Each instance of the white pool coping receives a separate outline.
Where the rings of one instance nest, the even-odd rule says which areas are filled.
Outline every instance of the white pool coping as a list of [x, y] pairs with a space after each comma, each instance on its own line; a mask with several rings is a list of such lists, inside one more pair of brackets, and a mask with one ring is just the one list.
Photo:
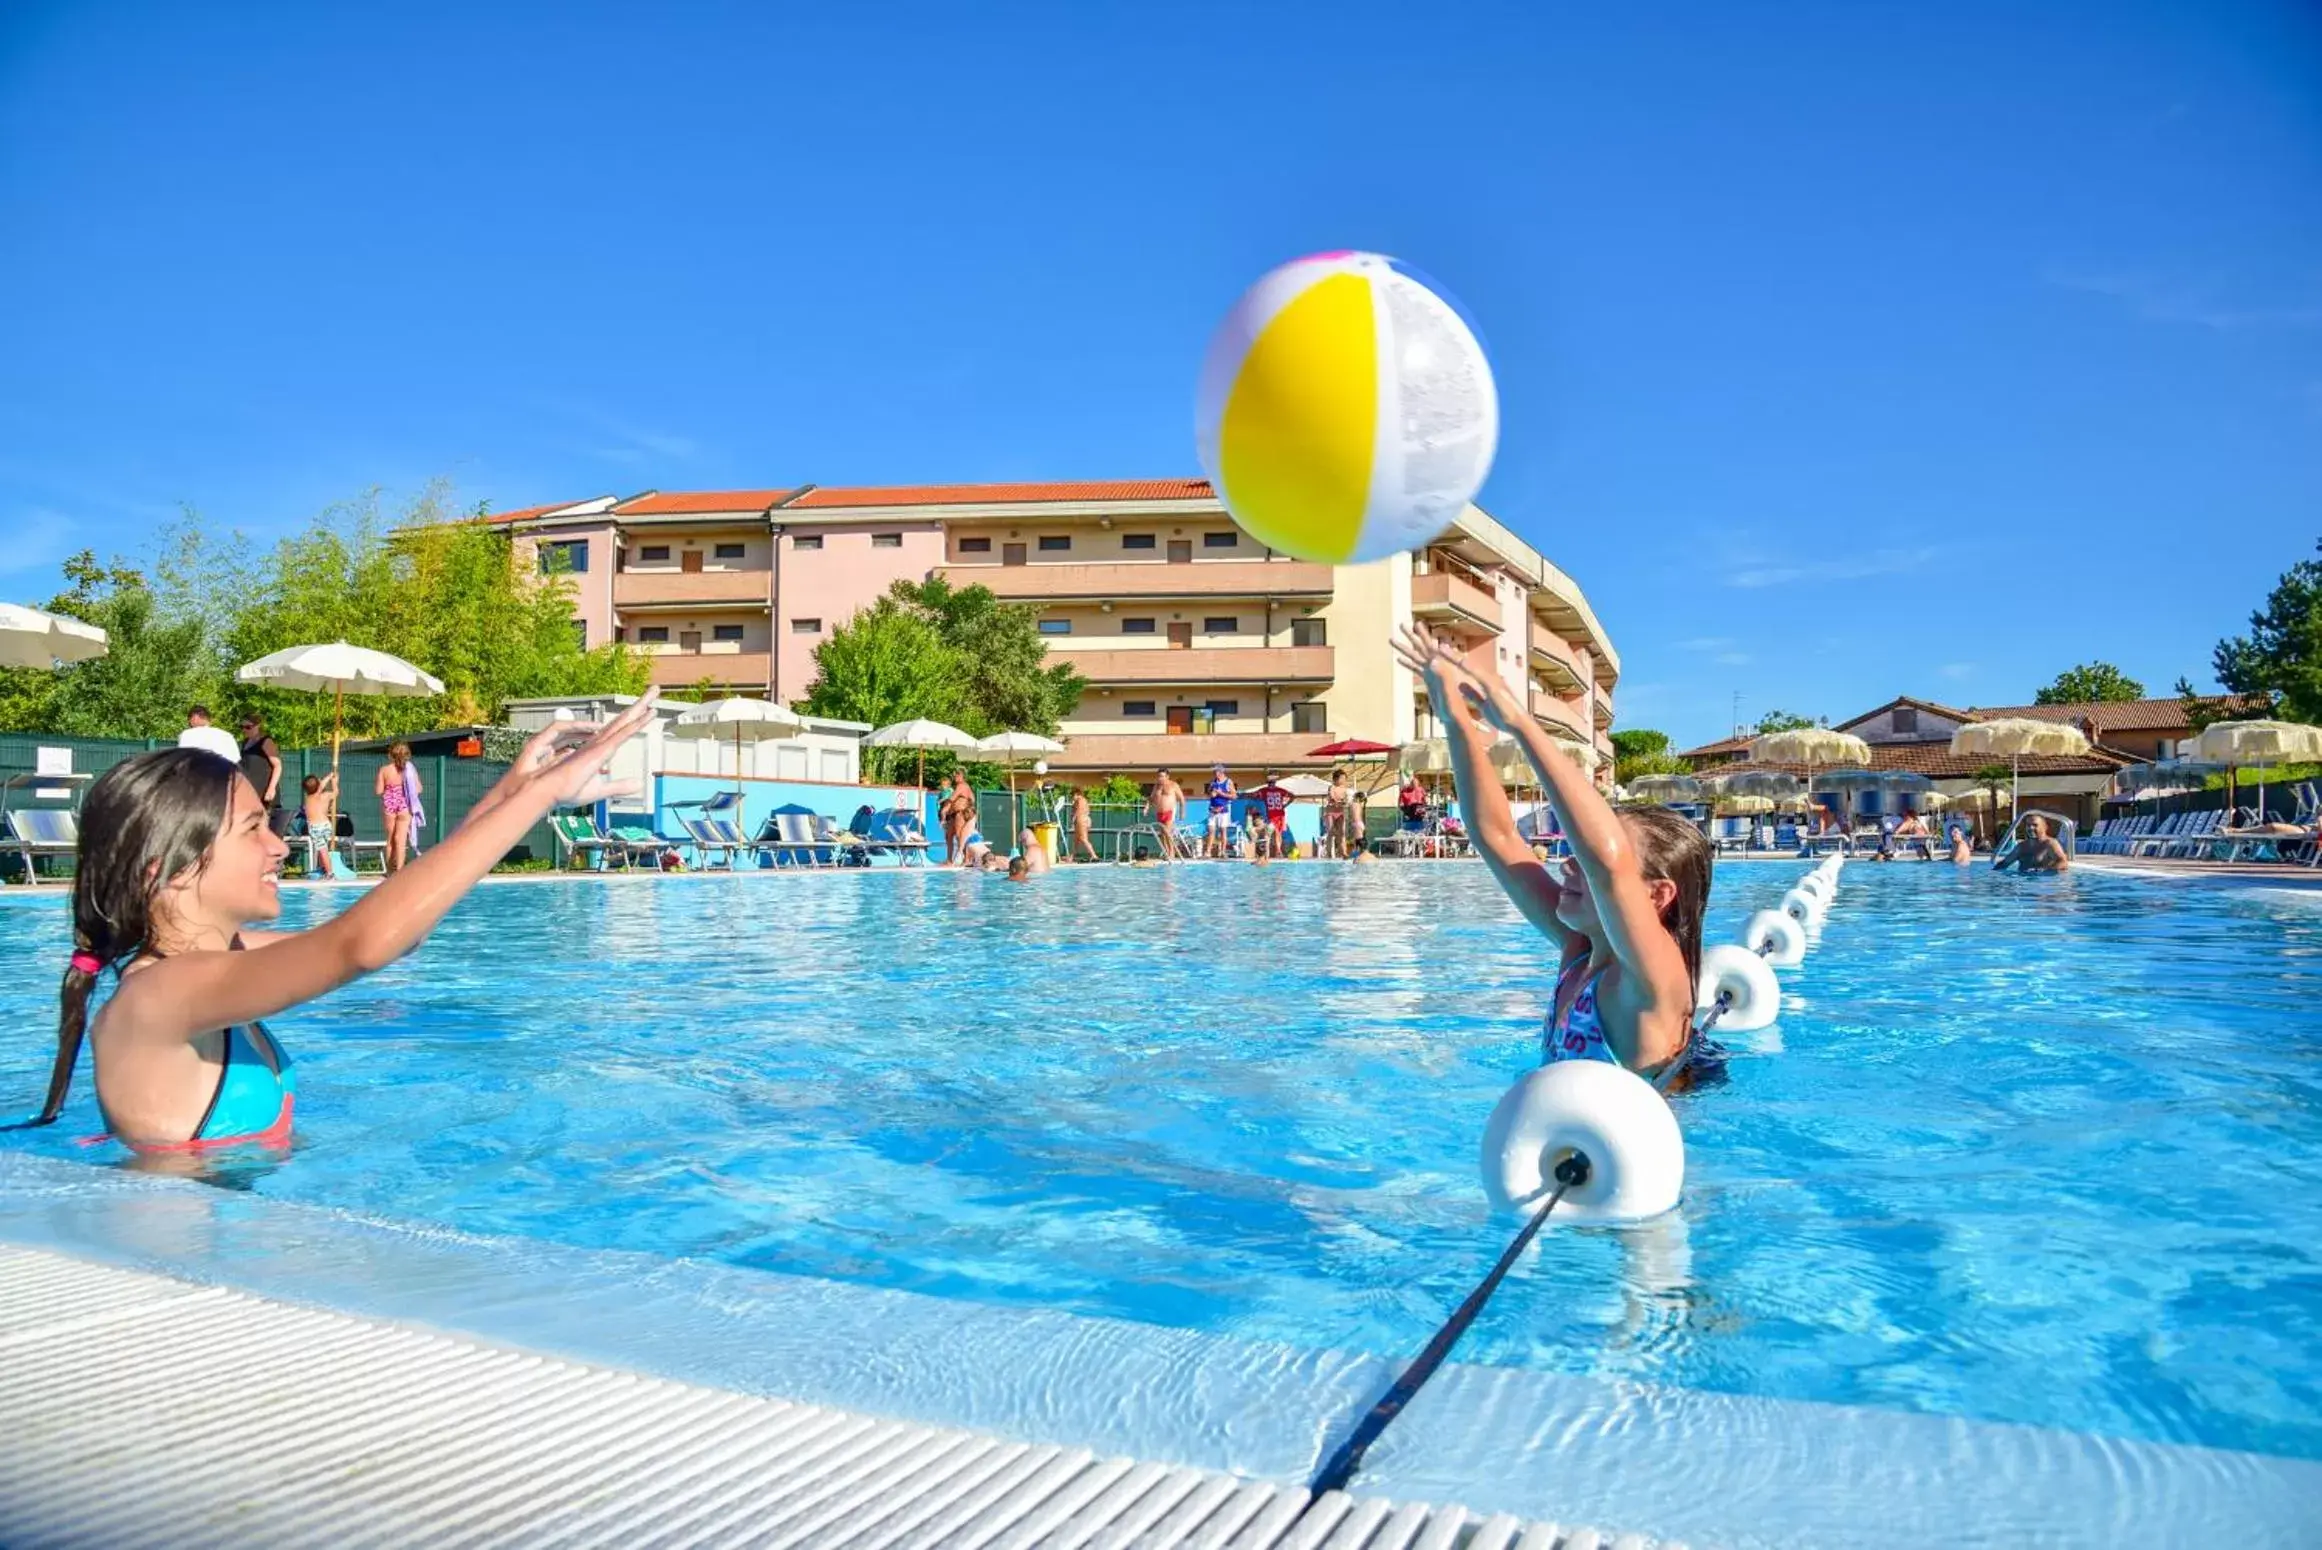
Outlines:
[[[1233, 1546], [1253, 1550], [1593, 1550], [1606, 1541], [1591, 1531], [1288, 1487], [679, 1383], [76, 1259], [53, 1251], [0, 1247], [0, 1405], [9, 1439], [0, 1450], [0, 1541], [12, 1547], [131, 1546], [687, 1546], [1014, 1547]], [[1634, 1536], [1611, 1542], [1614, 1550], [1647, 1550]]]
[[[0, 1152], [0, 1241], [561, 1359], [737, 1395], [1240, 1479], [1294, 1491], [1389, 1381], [1401, 1357], [1322, 1351], [1052, 1311], [997, 1308], [868, 1286], [380, 1221], [117, 1169]], [[1474, 1516], [1606, 1525], [1705, 1547], [1960, 1544], [2302, 1546], [2322, 1540], [2322, 1462], [1951, 1418], [1451, 1363], [1407, 1410], [1354, 1481], [1358, 1494], [1391, 1501], [1458, 1503]], [[1554, 1232], [1517, 1275], [1554, 1274]], [[218, 1453], [173, 1429], [179, 1464]], [[12, 1350], [0, 1372], [50, 1366]], [[0, 1430], [21, 1411], [0, 1388]]]

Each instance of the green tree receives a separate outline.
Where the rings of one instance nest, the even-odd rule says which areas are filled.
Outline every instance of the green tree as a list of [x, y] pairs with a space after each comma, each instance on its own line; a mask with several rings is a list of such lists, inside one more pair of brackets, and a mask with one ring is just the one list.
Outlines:
[[59, 670], [0, 670], [0, 729], [91, 738], [172, 738], [183, 726], [187, 706], [212, 699], [217, 667], [199, 618], [167, 608], [145, 573], [119, 558], [102, 564], [86, 549], [62, 563], [67, 588], [44, 604], [46, 609], [105, 629], [109, 639], [107, 655]]
[[[934, 618], [898, 588], [838, 626], [816, 649], [817, 677], [802, 707], [812, 714], [856, 721], [877, 727], [917, 718], [950, 722], [962, 715], [964, 672], [958, 653], [945, 640]], [[915, 776], [922, 766], [919, 750], [864, 748], [865, 775], [878, 781]], [[925, 769], [932, 779], [945, 778], [955, 760], [946, 752], [929, 756]]]
[[2278, 714], [2296, 721], [2322, 721], [2322, 561], [2304, 560], [2294, 565], [2281, 576], [2262, 609], [2252, 614], [2250, 634], [2219, 641], [2212, 656], [2215, 675], [2228, 690], [2241, 694], [2269, 696]]
[[1624, 784], [1640, 776], [1663, 773], [1685, 773], [1689, 766], [1674, 753], [1670, 736], [1660, 731], [1647, 729], [1630, 729], [1611, 732], [1611, 740], [1615, 754], [1615, 783]]
[[1763, 736], [1782, 731], [1810, 728], [1818, 724], [1813, 718], [1777, 709], [1769, 711], [1761, 716], [1755, 728], [1755, 735]]
[[[404, 658], [444, 681], [445, 694], [429, 698], [349, 696], [344, 709], [348, 736], [387, 736], [498, 719], [510, 699], [575, 694], [636, 693], [644, 688], [649, 666], [617, 642], [584, 650], [572, 617], [572, 583], [560, 574], [526, 574], [513, 562], [508, 535], [484, 523], [447, 513], [439, 488], [431, 487], [390, 527], [380, 521], [375, 494], [330, 511], [259, 558], [242, 579], [243, 598], [223, 630], [224, 657], [235, 664], [296, 645], [342, 639]], [[333, 696], [234, 684], [219, 696], [266, 715], [270, 731], [285, 744], [327, 741], [333, 722]]]
[[2112, 663], [2097, 661], [2076, 666], [2062, 673], [2052, 683], [2036, 692], [2034, 703], [2042, 705], [2118, 702], [2141, 700], [2145, 697], [2144, 684], [2128, 677]]
[[957, 657], [962, 728], [980, 736], [1007, 729], [1053, 736], [1086, 689], [1086, 680], [1066, 663], [1049, 663], [1046, 643], [1038, 632], [1035, 609], [1001, 603], [989, 589], [978, 584], [958, 589], [939, 576], [922, 583], [897, 582], [892, 595], [924, 611]]
[[1089, 800], [1093, 804], [1135, 807], [1145, 800], [1144, 790], [1136, 781], [1124, 775], [1115, 773], [1107, 776], [1105, 780], [1089, 789]]

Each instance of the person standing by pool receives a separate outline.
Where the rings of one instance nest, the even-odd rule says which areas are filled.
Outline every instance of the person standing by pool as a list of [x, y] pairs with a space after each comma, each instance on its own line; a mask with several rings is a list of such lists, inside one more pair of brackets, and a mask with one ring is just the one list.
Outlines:
[[944, 835], [946, 848], [945, 865], [957, 865], [964, 857], [969, 831], [975, 824], [976, 798], [963, 769], [954, 768], [937, 810]]
[[1093, 863], [1101, 859], [1094, 849], [1091, 837], [1091, 810], [1087, 789], [1075, 786], [1072, 790], [1069, 818], [1072, 836], [1072, 859], [1077, 863], [1084, 860]]
[[187, 712], [187, 725], [178, 735], [177, 746], [184, 748], [197, 748], [214, 754], [230, 763], [239, 764], [242, 756], [241, 748], [232, 734], [213, 724], [207, 706], [196, 704]]
[[1264, 835], [1274, 856], [1283, 857], [1288, 854], [1287, 817], [1293, 794], [1279, 784], [1277, 773], [1268, 771], [1264, 784], [1249, 794], [1258, 800], [1268, 834]]
[[1333, 859], [1345, 859], [1351, 854], [1353, 793], [1344, 766], [1333, 768], [1330, 785], [1324, 799], [1324, 825], [1325, 855]]
[[388, 750], [388, 759], [375, 777], [375, 792], [380, 804], [386, 839], [385, 865], [389, 874], [402, 870], [412, 845], [413, 831], [422, 811], [420, 782], [408, 744], [398, 740]]
[[1415, 772], [1407, 772], [1403, 774], [1397, 797], [1402, 831], [1406, 834], [1424, 834], [1428, 824], [1429, 808], [1428, 793]]
[[258, 794], [268, 816], [267, 821], [272, 832], [279, 837], [285, 832], [286, 820], [280, 801], [282, 764], [278, 744], [266, 733], [262, 718], [254, 712], [242, 717], [238, 759], [241, 772]]
[[1162, 860], [1176, 860], [1178, 855], [1176, 824], [1184, 803], [1184, 792], [1166, 768], [1158, 771], [1151, 798], [1151, 806], [1162, 840]]
[[[1558, 969], [1544, 1040], [1544, 1060], [1591, 1059], [1616, 1063], [1647, 1077], [1662, 1075], [1695, 1051], [1692, 1019], [1712, 861], [1707, 841], [1694, 823], [1666, 807], [1612, 808], [1581, 769], [1551, 740], [1496, 676], [1479, 677], [1452, 652], [1409, 625], [1394, 643], [1397, 656], [1426, 683], [1452, 755], [1456, 788], [1473, 842], [1519, 911], [1555, 945]], [[1534, 857], [1520, 834], [1488, 752], [1494, 730], [1518, 737], [1567, 836], [1572, 856], [1554, 870]]]
[[1237, 791], [1223, 764], [1216, 764], [1206, 787], [1209, 811], [1205, 835], [1204, 854], [1216, 859], [1225, 859], [1231, 854], [1232, 813]]
[[[56, 1054], [43, 1107], [23, 1128], [53, 1124], [63, 1108], [82, 1043], [91, 1045], [99, 1110], [111, 1135], [141, 1153], [169, 1155], [224, 1144], [283, 1145], [291, 1136], [295, 1083], [292, 1063], [262, 1021], [401, 960], [550, 811], [636, 791], [607, 773], [612, 755], [650, 720], [655, 696], [651, 692], [603, 728], [557, 722], [534, 737], [451, 837], [327, 921], [298, 933], [246, 929], [280, 917], [279, 870], [288, 846], [269, 826], [259, 791], [236, 769], [199, 750], [168, 748], [127, 759], [93, 784], [84, 803], [71, 904], [76, 947], [62, 976]], [[108, 968], [118, 986], [92, 1020], [89, 1003]]]

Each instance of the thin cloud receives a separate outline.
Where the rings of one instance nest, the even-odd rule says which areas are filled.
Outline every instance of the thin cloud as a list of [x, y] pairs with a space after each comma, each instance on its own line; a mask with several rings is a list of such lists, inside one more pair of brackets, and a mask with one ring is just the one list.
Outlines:
[[1795, 565], [1748, 565], [1725, 576], [1725, 585], [1736, 588], [1757, 589], [1806, 582], [1853, 580], [1904, 573], [1922, 568], [1934, 560], [1939, 550], [1931, 546], [1913, 549], [1883, 549], [1860, 555]]
[[2294, 329], [2322, 327], [2322, 303], [2249, 305], [2224, 296], [2218, 282], [2177, 280], [2133, 271], [2085, 271], [2051, 268], [2042, 275], [2049, 285], [2115, 300], [2146, 321], [2197, 326], [2219, 331], [2250, 329]]
[[1749, 665], [1754, 659], [1750, 654], [1736, 651], [1720, 652], [1713, 659], [1717, 664], [1732, 666]]
[[1730, 649], [1736, 644], [1731, 637], [1695, 637], [1674, 643], [1675, 649], [1687, 651], [1707, 653]]
[[12, 574], [49, 567], [66, 556], [74, 539], [84, 526], [63, 513], [47, 508], [32, 508], [0, 530], [0, 574]]
[[579, 423], [599, 439], [582, 448], [589, 456], [627, 467], [690, 461], [701, 452], [700, 443], [693, 438], [633, 422], [589, 405], [572, 402], [552, 402], [544, 406]]
[[1975, 672], [1976, 664], [1971, 662], [1955, 662], [1941, 665], [1936, 670], [1938, 676], [1947, 680], [1956, 681], [1963, 680], [1971, 676]]

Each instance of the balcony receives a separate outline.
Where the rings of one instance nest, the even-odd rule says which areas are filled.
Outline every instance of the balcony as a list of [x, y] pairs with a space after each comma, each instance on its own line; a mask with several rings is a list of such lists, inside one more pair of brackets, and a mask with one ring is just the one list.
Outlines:
[[1048, 602], [1169, 599], [1330, 597], [1334, 588], [1331, 566], [1290, 561], [1219, 561], [1176, 564], [1149, 562], [1072, 563], [1009, 565], [945, 565], [937, 572], [955, 586], [984, 585], [1003, 601]]
[[1318, 767], [1331, 761], [1309, 758], [1308, 751], [1339, 739], [1338, 733], [1242, 733], [1170, 735], [1157, 731], [1151, 733], [1074, 735], [1065, 738], [1066, 752], [1048, 760], [1054, 769], [1138, 774], [1162, 768], [1188, 770], [1220, 763], [1236, 769]]
[[1584, 707], [1567, 702], [1552, 695], [1534, 691], [1529, 695], [1529, 707], [1535, 718], [1554, 730], [1583, 743], [1593, 743], [1593, 734], [1586, 728], [1587, 712]]
[[648, 657], [651, 684], [665, 688], [689, 688], [706, 680], [735, 687], [762, 687], [772, 682], [770, 653], [703, 650], [658, 649], [648, 646], [631, 648]]
[[1600, 697], [1594, 701], [1593, 712], [1595, 726], [1600, 729], [1609, 729], [1614, 725], [1615, 715], [1613, 707], [1609, 698]]
[[613, 602], [616, 610], [659, 607], [754, 605], [762, 610], [770, 606], [772, 573], [765, 570], [642, 571], [625, 569], [614, 575]]
[[1497, 633], [1501, 626], [1501, 612], [1496, 596], [1461, 575], [1445, 570], [1439, 570], [1427, 575], [1414, 575], [1411, 584], [1412, 612], [1417, 617], [1473, 632]]
[[1334, 676], [1332, 647], [1272, 647], [1160, 649], [1055, 649], [1060, 643], [1052, 642], [1050, 662], [1068, 664], [1095, 685], [1245, 685], [1331, 682]]
[[1587, 683], [1573, 663], [1537, 637], [1531, 645], [1528, 658], [1531, 668], [1547, 685], [1556, 695], [1577, 695], [1586, 692]]

